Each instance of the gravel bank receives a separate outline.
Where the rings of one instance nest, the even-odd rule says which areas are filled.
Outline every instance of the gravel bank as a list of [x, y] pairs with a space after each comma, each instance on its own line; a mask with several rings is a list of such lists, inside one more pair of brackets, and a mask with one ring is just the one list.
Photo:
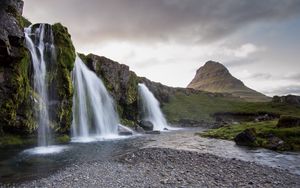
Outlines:
[[202, 154], [196, 152], [157, 148], [147, 148], [125, 154], [109, 161], [88, 163], [78, 165], [74, 165], [58, 172], [46, 178], [23, 183], [16, 187], [300, 187], [300, 176], [290, 174], [285, 171], [259, 165], [254, 163], [231, 159], [227, 159], [208, 154]]

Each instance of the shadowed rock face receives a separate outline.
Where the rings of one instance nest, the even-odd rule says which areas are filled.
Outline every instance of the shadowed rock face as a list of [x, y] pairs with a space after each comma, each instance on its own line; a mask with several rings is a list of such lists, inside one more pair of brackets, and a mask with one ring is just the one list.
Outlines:
[[228, 70], [225, 66], [217, 62], [212, 61], [208, 61], [206, 64], [198, 69], [196, 75], [187, 87], [190, 88], [211, 92], [222, 93], [230, 93], [236, 96], [244, 99], [248, 101], [269, 101], [270, 99], [266, 96], [260, 93], [245, 86], [243, 82], [232, 76]]
[[18, 23], [17, 16], [22, 14], [23, 2], [24, 1], [12, 0], [2, 0], [0, 3], [0, 51], [1, 63], [5, 63], [4, 60], [7, 63], [13, 59], [13, 58], [20, 57], [21, 55], [19, 51], [19, 49], [22, 45], [24, 36], [23, 31], [23, 30]]
[[19, 132], [23, 133], [32, 131], [35, 127], [33, 120], [33, 114], [30, 108], [31, 99], [30, 98], [30, 75], [29, 71], [30, 67], [30, 57], [28, 52], [24, 45], [24, 35], [21, 21], [22, 15], [23, 1], [19, 0], [1, 0], [0, 3], [0, 118], [0, 133], [4, 131], [9, 132]]
[[134, 72], [130, 71], [128, 66], [114, 61], [102, 56], [98, 56], [93, 54], [86, 55], [88, 56], [81, 55], [83, 59], [89, 68], [97, 74], [102, 80], [109, 91], [111, 95], [112, 95], [116, 102], [117, 109], [121, 118], [122, 123], [133, 126], [135, 121], [137, 121], [138, 117], [138, 103], [137, 105], [138, 97], [138, 92], [137, 88], [138, 82], [138, 77]]

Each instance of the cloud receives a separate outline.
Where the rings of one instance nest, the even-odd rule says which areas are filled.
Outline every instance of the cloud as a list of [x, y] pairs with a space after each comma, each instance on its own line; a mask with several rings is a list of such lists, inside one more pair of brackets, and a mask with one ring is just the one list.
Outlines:
[[224, 61], [224, 65], [229, 68], [243, 66], [252, 64], [260, 62], [261, 61], [257, 58], [247, 57], [249, 58], [238, 58], [231, 60]]
[[300, 73], [292, 73], [294, 74], [289, 74], [284, 76], [283, 78], [286, 79], [291, 80], [300, 81]]
[[[49, 1], [41, 0], [26, 0], [24, 13], [26, 17], [35, 22], [56, 22], [61, 21], [69, 27], [74, 38], [81, 44], [90, 42], [99, 43], [110, 40], [151, 41], [175, 41], [173, 40], [196, 42], [209, 42], [218, 40], [242, 28], [255, 22], [274, 21], [279, 21], [300, 14], [300, 1], [298, 0], [238, 0], [142, 0], [69, 0], [53, 0]], [[236, 55], [242, 57], [255, 50], [255, 46], [245, 45]]]
[[263, 92], [267, 94], [278, 95], [286, 95], [291, 94], [296, 95], [300, 95], [300, 85], [286, 85], [288, 86], [284, 86], [278, 87], [274, 89], [266, 91]]

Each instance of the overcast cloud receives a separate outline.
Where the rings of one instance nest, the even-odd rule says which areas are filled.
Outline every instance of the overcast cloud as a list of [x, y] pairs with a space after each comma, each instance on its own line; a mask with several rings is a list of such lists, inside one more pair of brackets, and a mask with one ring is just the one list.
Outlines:
[[[244, 82], [251, 87], [262, 91], [269, 87], [269, 83], [252, 84], [257, 79], [263, 82], [263, 74], [277, 77], [281, 75], [291, 74], [281, 78], [291, 85], [300, 78], [294, 68], [299, 64], [299, 55], [296, 49], [300, 50], [300, 0], [294, 0], [84, 0], [25, 0], [24, 16], [33, 22], [46, 22], [50, 23], [61, 22], [68, 27], [78, 51], [86, 53], [96, 53], [121, 62], [128, 65], [139, 74], [171, 86], [186, 86], [194, 75], [189, 71], [192, 69], [196, 70], [208, 60], [216, 60], [228, 66], [233, 74], [240, 78], [245, 78]], [[240, 73], [249, 71], [248, 77]], [[178, 71], [182, 77], [178, 79]], [[249, 75], [254, 75], [251, 79]]]

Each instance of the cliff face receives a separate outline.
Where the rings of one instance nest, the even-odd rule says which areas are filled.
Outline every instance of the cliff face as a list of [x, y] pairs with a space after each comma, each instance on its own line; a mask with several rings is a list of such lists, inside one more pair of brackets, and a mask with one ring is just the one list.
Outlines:
[[272, 98], [272, 102], [276, 103], [287, 104], [296, 106], [300, 106], [300, 96], [292, 95], [289, 95], [285, 96], [275, 96]]
[[16, 0], [3, 0], [0, 4], [0, 100], [0, 132], [16, 132], [21, 133], [32, 132], [36, 127], [33, 118], [33, 113], [30, 107], [32, 101], [30, 97], [31, 90], [30, 85], [30, 55], [24, 45], [23, 22], [22, 14], [23, 2]]
[[[30, 53], [25, 46], [24, 28], [31, 24], [29, 21], [22, 17], [23, 1], [19, 0], [2, 0], [0, 3], [0, 118], [0, 133], [23, 134], [33, 133], [37, 128], [37, 124], [34, 115], [34, 105], [35, 99], [39, 96], [34, 92], [32, 80], [33, 72]], [[75, 51], [68, 30], [60, 24], [54, 24], [52, 27], [57, 55], [55, 64], [51, 67], [51, 71], [48, 71], [49, 85], [51, 91], [55, 91], [56, 95], [51, 100], [53, 116], [51, 124], [55, 132], [65, 132], [69, 131], [72, 119], [72, 101], [73, 89], [70, 71], [72, 71], [75, 58]], [[32, 27], [39, 27], [37, 24]]]
[[198, 69], [196, 75], [187, 87], [190, 88], [211, 92], [222, 93], [230, 93], [235, 96], [239, 97], [248, 101], [270, 101], [270, 98], [256, 91], [245, 86], [243, 82], [232, 76], [226, 67], [218, 62], [208, 61], [206, 64]]
[[115, 99], [118, 112], [120, 116], [122, 123], [123, 123], [132, 127], [138, 118], [138, 87], [137, 89], [138, 81], [138, 77], [134, 72], [130, 71], [128, 66], [119, 63], [102, 56], [98, 56], [93, 54], [90, 54], [84, 57], [82, 54], [82, 59], [85, 61], [89, 68], [95, 72], [102, 80], [112, 96]]

